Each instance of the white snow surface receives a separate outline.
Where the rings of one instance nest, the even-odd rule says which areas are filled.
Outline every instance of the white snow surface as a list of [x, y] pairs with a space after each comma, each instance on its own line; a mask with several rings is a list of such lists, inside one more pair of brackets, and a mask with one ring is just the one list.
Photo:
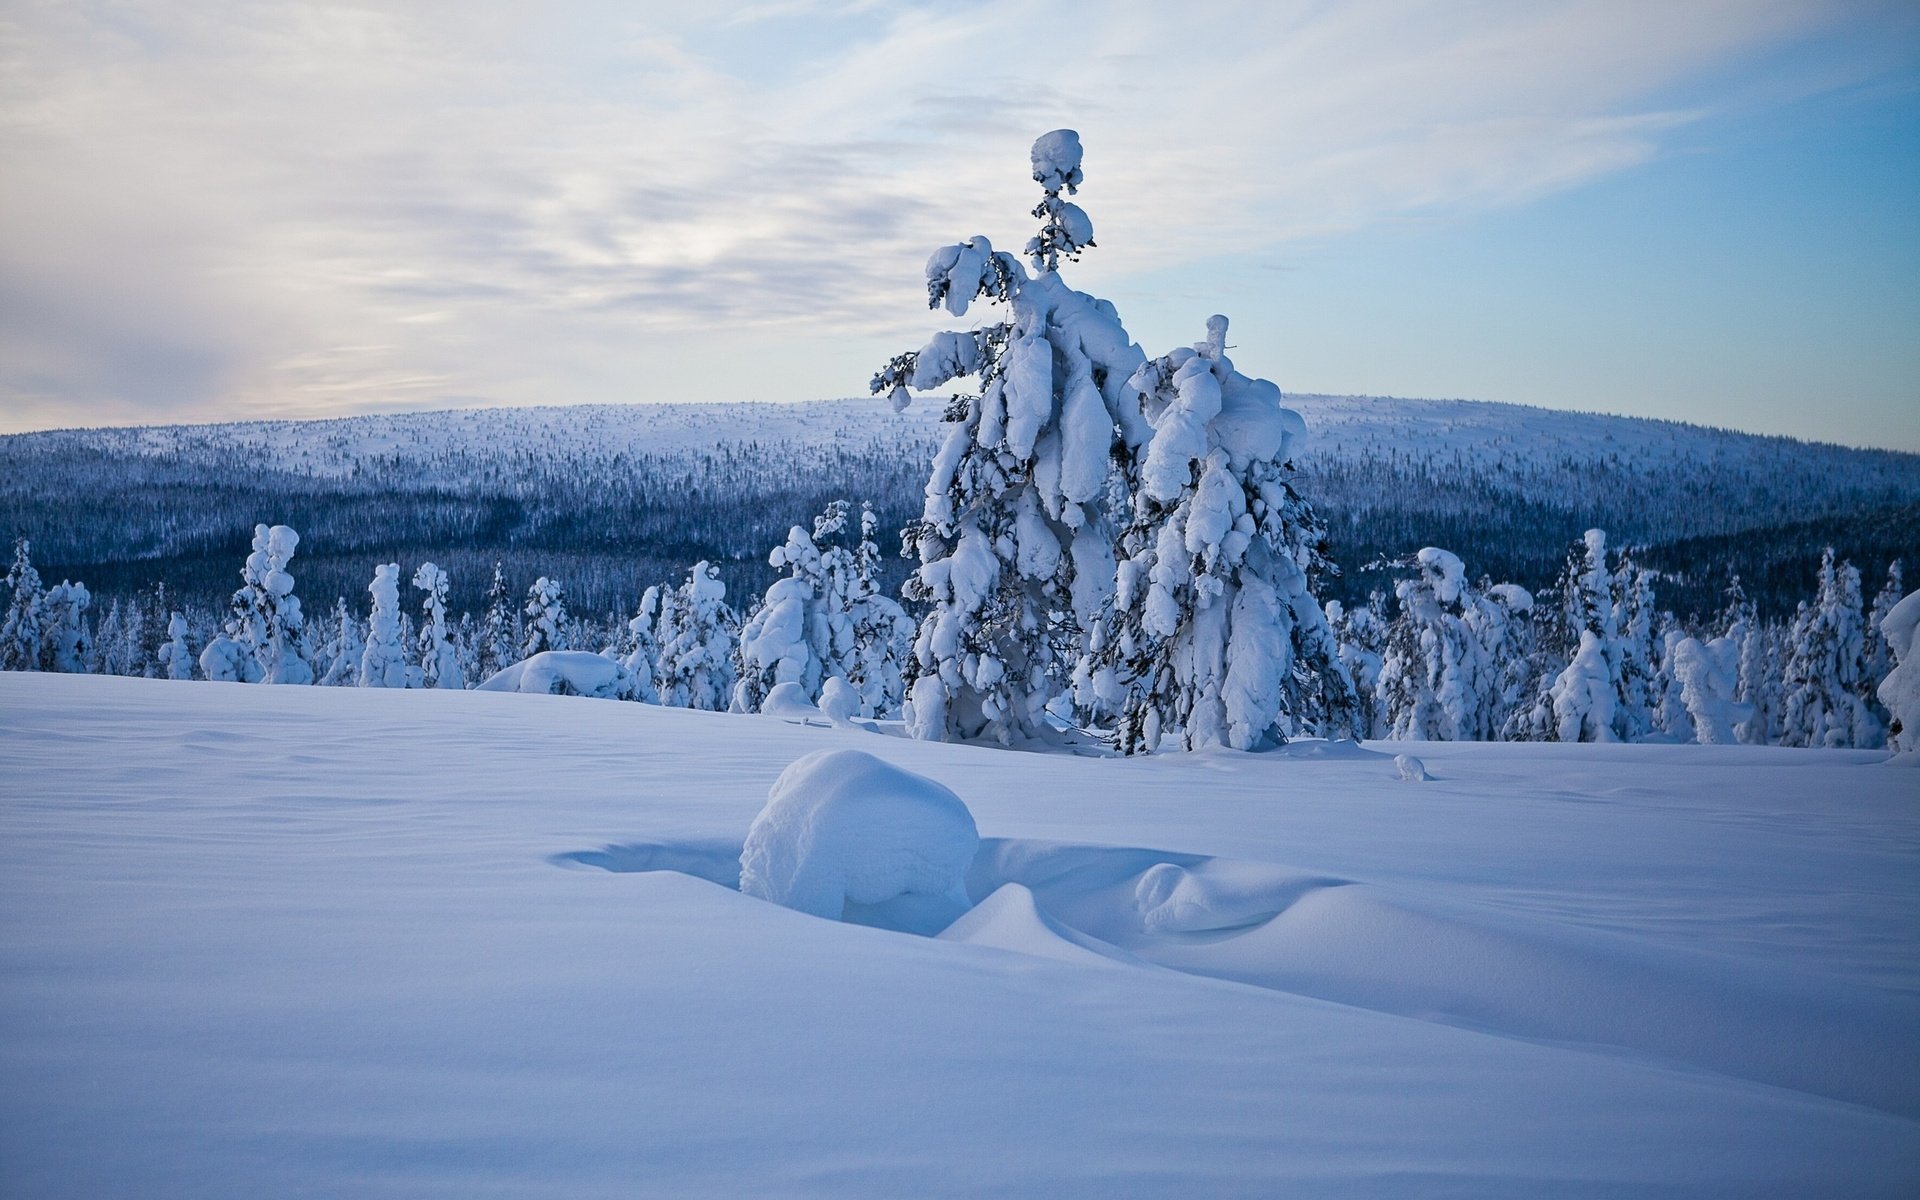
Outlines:
[[[1104, 760], [923, 743], [853, 729], [555, 696], [421, 690], [283, 688], [93, 676], [0, 674], [0, 1177], [8, 1197], [510, 1196], [1910, 1196], [1920, 1190], [1920, 817], [1913, 772], [1881, 769], [1878, 752], [1601, 744], [1426, 744], [1431, 783], [1400, 785], [1392, 759], [1346, 744]], [[937, 939], [806, 915], [738, 891], [743, 839], [783, 771], [813, 752], [858, 750], [952, 790], [985, 834], [965, 871], [970, 911]]]

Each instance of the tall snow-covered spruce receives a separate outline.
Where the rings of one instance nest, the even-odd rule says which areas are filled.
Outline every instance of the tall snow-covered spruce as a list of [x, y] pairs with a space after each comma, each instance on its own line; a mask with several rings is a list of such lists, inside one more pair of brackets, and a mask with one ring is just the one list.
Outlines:
[[[1209, 323], [1209, 342], [1150, 363], [1108, 302], [1071, 289], [1059, 275], [1060, 262], [1093, 245], [1091, 221], [1070, 196], [1084, 179], [1078, 134], [1058, 129], [1037, 139], [1030, 155], [1042, 230], [1026, 244], [1026, 264], [979, 236], [935, 252], [926, 269], [929, 306], [962, 317], [976, 298], [1006, 306], [1003, 319], [969, 331], [937, 333], [920, 351], [899, 355], [874, 377], [872, 388], [903, 408], [911, 390], [929, 391], [966, 376], [978, 380], [978, 393], [953, 397], [919, 521], [904, 531], [904, 551], [920, 560], [905, 593], [926, 606], [906, 667], [908, 727], [915, 737], [1017, 744], [1047, 735], [1048, 712], [1072, 697], [1083, 714], [1117, 720], [1124, 750], [1145, 750], [1176, 731], [1185, 745], [1249, 745], [1286, 735], [1291, 688], [1321, 666], [1353, 695], [1320, 609], [1306, 594], [1310, 513], [1286, 485], [1288, 442], [1302, 428], [1273, 385], [1236, 374], [1223, 354], [1224, 317]], [[1115, 600], [1119, 555], [1130, 564], [1117, 582], [1137, 589]], [[1134, 609], [1159, 595], [1151, 626]]]

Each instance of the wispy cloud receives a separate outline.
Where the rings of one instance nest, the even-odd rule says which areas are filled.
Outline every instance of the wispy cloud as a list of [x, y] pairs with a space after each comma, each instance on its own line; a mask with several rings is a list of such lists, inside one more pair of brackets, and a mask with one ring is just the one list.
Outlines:
[[419, 404], [790, 395], [855, 391], [876, 346], [917, 333], [918, 266], [935, 245], [980, 231], [1015, 243], [1026, 235], [1025, 145], [1047, 127], [1079, 127], [1089, 148], [1087, 201], [1106, 251], [1088, 277], [1109, 281], [1232, 250], [1263, 253], [1388, 222], [1514, 204], [1646, 162], [1707, 100], [1687, 87], [1752, 53], [1833, 25], [1843, 10], [1794, 0], [1320, 4], [1301, 1], [1242, 7], [1083, 3], [475, 6], [127, 3], [13, 7], [0, 35], [0, 281], [0, 394], [12, 425], [346, 410]]

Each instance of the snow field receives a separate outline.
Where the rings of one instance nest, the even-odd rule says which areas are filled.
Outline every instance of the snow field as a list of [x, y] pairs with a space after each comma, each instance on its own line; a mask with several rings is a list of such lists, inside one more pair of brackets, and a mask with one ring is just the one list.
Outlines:
[[[282, 1196], [1064, 1195], [1319, 1196], [1911, 1195], [1920, 1176], [1920, 822], [1913, 772], [1885, 768], [1879, 753], [1708, 746], [1423, 745], [1430, 781], [1407, 787], [1390, 756], [1336, 743], [1107, 761], [932, 744], [778, 720], [536, 695], [242, 686], [11, 673], [0, 678], [0, 1168], [9, 1195]], [[969, 911], [935, 939], [815, 918], [737, 891], [746, 834], [787, 767], [816, 751], [860, 751], [945, 786], [985, 834], [965, 870]]]

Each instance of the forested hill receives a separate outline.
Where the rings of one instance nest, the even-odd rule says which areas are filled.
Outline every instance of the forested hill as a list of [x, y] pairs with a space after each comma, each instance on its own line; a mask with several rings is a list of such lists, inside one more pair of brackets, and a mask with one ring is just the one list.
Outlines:
[[[898, 416], [874, 400], [791, 404], [675, 404], [468, 410], [338, 419], [58, 431], [0, 437], [0, 530], [28, 535], [44, 575], [84, 579], [98, 594], [127, 594], [163, 579], [174, 592], [215, 604], [233, 588], [255, 521], [290, 523], [303, 534], [295, 572], [311, 605], [343, 595], [360, 601], [375, 562], [435, 560], [452, 573], [455, 609], [476, 607], [497, 558], [520, 589], [536, 574], [558, 575], [582, 611], [627, 610], [643, 585], [676, 577], [699, 557], [721, 561], [735, 598], [767, 584], [766, 551], [832, 498], [871, 499], [889, 529], [917, 514], [940, 409], [923, 403]], [[1737, 568], [1766, 610], [1777, 615], [1810, 592], [1819, 548], [1831, 542], [1875, 581], [1892, 557], [1920, 560], [1920, 455], [1851, 449], [1665, 422], [1475, 402], [1294, 395], [1310, 434], [1297, 459], [1302, 489], [1327, 520], [1343, 578], [1322, 583], [1327, 596], [1362, 596], [1387, 578], [1363, 566], [1431, 544], [1456, 551], [1472, 571], [1537, 587], [1553, 577], [1571, 540], [1596, 524], [1665, 573], [1660, 602], [1682, 613], [1715, 609], [1728, 567]]]

